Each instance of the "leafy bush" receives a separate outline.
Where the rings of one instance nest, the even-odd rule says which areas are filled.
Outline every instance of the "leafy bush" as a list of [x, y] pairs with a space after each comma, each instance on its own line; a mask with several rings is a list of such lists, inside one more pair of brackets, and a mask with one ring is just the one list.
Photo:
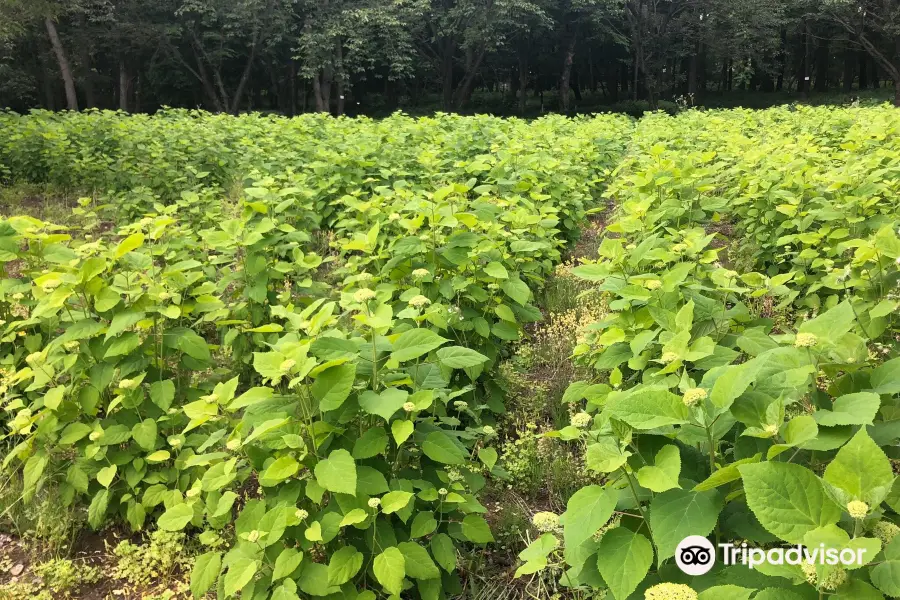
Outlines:
[[[498, 459], [490, 426], [504, 409], [502, 390], [489, 378], [490, 370], [528, 323], [541, 317], [531, 298], [553, 268], [625, 145], [631, 122], [618, 116], [571, 120], [555, 117], [533, 122], [444, 116], [416, 121], [400, 115], [381, 122], [313, 117], [290, 120], [249, 116], [236, 119], [176, 111], [132, 119], [111, 113], [2, 115], [7, 134], [0, 143], [14, 179], [84, 193], [68, 229], [20, 215], [0, 222], [3, 400], [9, 447], [3, 467], [22, 470], [25, 503], [53, 481], [68, 505], [87, 505], [88, 523], [96, 529], [120, 521], [139, 531], [155, 523], [160, 543], [189, 531], [203, 547], [192, 568], [191, 589], [198, 596], [215, 588], [221, 597], [360, 597], [416, 595], [426, 600], [457, 592], [468, 548], [494, 540], [478, 496]], [[129, 575], [146, 557], [139, 546], [119, 548]], [[168, 558], [156, 567], [162, 574], [173, 567]]]

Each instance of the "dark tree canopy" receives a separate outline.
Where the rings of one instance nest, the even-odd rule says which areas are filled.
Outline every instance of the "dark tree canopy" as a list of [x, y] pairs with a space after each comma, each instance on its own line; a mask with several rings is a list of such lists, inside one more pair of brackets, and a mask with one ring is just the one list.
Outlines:
[[339, 114], [384, 114], [395, 110], [485, 112], [526, 115], [549, 111], [573, 112], [610, 108], [635, 111], [675, 103], [710, 105], [747, 102], [752, 91], [761, 105], [776, 92], [804, 98], [830, 90], [850, 93], [891, 83], [900, 104], [900, 0], [0, 0], [0, 105], [21, 111], [36, 107], [53, 109], [118, 108], [129, 111], [152, 111], [162, 106], [198, 107], [217, 112], [272, 111], [288, 114], [319, 110]]

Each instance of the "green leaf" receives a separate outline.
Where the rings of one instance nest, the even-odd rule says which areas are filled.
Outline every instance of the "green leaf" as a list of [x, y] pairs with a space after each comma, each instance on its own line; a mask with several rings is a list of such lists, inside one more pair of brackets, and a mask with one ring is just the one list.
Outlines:
[[276, 560], [273, 571], [272, 579], [276, 580], [287, 577], [293, 573], [301, 563], [304, 556], [302, 552], [293, 548], [286, 548], [279, 553]]
[[142, 449], [148, 451], [152, 450], [155, 446], [157, 438], [157, 425], [155, 420], [148, 418], [143, 421], [132, 428], [132, 437]]
[[410, 537], [415, 538], [423, 537], [432, 533], [436, 530], [438, 524], [431, 512], [423, 511], [416, 514], [410, 527]]
[[487, 447], [483, 447], [478, 449], [478, 457], [485, 465], [490, 472], [492, 470], [498, 459], [498, 454], [495, 448]]
[[456, 549], [451, 538], [447, 534], [439, 533], [432, 538], [430, 546], [432, 554], [437, 562], [446, 572], [451, 573], [456, 569], [457, 560], [456, 553]]
[[615, 598], [627, 598], [637, 587], [647, 574], [653, 562], [653, 547], [646, 537], [623, 527], [618, 527], [606, 532], [601, 539], [598, 551], [597, 568]]
[[355, 441], [352, 453], [353, 458], [360, 460], [373, 457], [384, 453], [388, 444], [388, 438], [383, 428], [376, 426], [368, 429]]
[[158, 527], [166, 531], [182, 531], [192, 519], [194, 515], [194, 511], [192, 505], [182, 503], [169, 507], [166, 511], [159, 519], [157, 523]]
[[391, 423], [391, 429], [393, 437], [397, 446], [401, 445], [411, 436], [414, 431], [414, 425], [412, 421], [404, 420], [396, 420]]
[[406, 572], [405, 558], [401, 551], [396, 547], [389, 547], [375, 557], [374, 561], [373, 570], [375, 576], [378, 581], [388, 593], [399, 595], [402, 590], [402, 585]]
[[606, 407], [612, 415], [636, 429], [643, 430], [652, 429], [669, 425], [683, 424], [687, 422], [689, 412], [681, 397], [663, 389], [644, 389], [609, 397]]
[[339, 586], [351, 580], [359, 571], [363, 563], [363, 554], [351, 546], [346, 546], [341, 548], [332, 554], [328, 567], [328, 581], [329, 585]]
[[161, 410], [166, 411], [170, 408], [175, 394], [175, 386], [173, 380], [160, 380], [152, 383], [149, 390], [151, 401], [158, 406]]
[[518, 578], [524, 575], [532, 574], [544, 569], [548, 563], [547, 558], [559, 545], [559, 540], [551, 533], [545, 533], [536, 540], [531, 543], [526, 549], [519, 553], [518, 558], [526, 563], [517, 568], [513, 578]]
[[429, 458], [442, 464], [459, 465], [464, 463], [465, 455], [464, 451], [457, 446], [447, 435], [439, 431], [429, 433], [422, 445], [422, 452]]
[[484, 268], [484, 272], [488, 275], [497, 279], [507, 279], [509, 276], [507, 271], [505, 267], [499, 262], [494, 261], [487, 264]]
[[414, 495], [413, 493], [404, 491], [393, 491], [384, 495], [381, 499], [381, 509], [383, 513], [390, 514], [401, 510], [407, 506]]
[[408, 400], [408, 392], [395, 388], [389, 388], [379, 394], [368, 389], [359, 396], [359, 403], [361, 408], [367, 413], [381, 416], [385, 421], [389, 421], [392, 415], [402, 408], [403, 404]]
[[873, 370], [870, 376], [870, 383], [873, 392], [879, 394], [892, 395], [900, 393], [900, 356], [884, 363]]
[[417, 358], [435, 349], [449, 341], [449, 340], [440, 336], [433, 331], [423, 328], [415, 328], [407, 331], [401, 334], [393, 343], [393, 351], [390, 357], [399, 362], [403, 362]]
[[462, 533], [465, 538], [474, 543], [489, 543], [495, 541], [488, 524], [482, 516], [475, 514], [470, 514], [465, 516], [462, 522]]
[[831, 411], [825, 410], [817, 410], [813, 415], [818, 424], [824, 426], [849, 425], [871, 425], [880, 407], [881, 402], [878, 394], [870, 392], [859, 392], [841, 396], [835, 400]]
[[194, 566], [191, 572], [190, 579], [190, 588], [192, 593], [195, 598], [200, 598], [210, 589], [217, 580], [219, 576], [221, 568], [221, 553], [217, 552], [208, 552], [197, 557], [194, 562]]
[[504, 280], [500, 285], [501, 288], [509, 297], [522, 306], [526, 305], [531, 296], [531, 292], [527, 285], [518, 278], [517, 277]]
[[889, 596], [894, 597], [900, 596], [900, 536], [893, 539], [884, 549], [883, 562], [870, 569], [870, 577], [873, 584], [880, 590]]
[[310, 388], [312, 394], [319, 402], [319, 407], [322, 412], [327, 412], [340, 408], [351, 392], [356, 374], [356, 363], [347, 363], [330, 367], [318, 375]]
[[788, 463], [766, 462], [739, 466], [739, 470], [743, 480], [748, 505], [764, 528], [781, 539], [793, 544], [802, 543], [804, 535], [819, 527], [836, 523], [840, 518], [841, 510], [826, 494], [821, 480], [811, 471], [799, 465]]
[[678, 480], [681, 470], [681, 459], [678, 447], [670, 444], [660, 449], [656, 456], [654, 465], [642, 467], [637, 473], [637, 478], [641, 486], [657, 493], [680, 487]]
[[356, 495], [357, 474], [356, 465], [350, 453], [343, 449], [339, 449], [332, 452], [327, 459], [322, 460], [315, 466], [314, 473], [317, 481], [324, 489], [332, 492]]
[[99, 529], [103, 523], [110, 497], [110, 493], [108, 489], [102, 489], [94, 496], [88, 510], [88, 524], [95, 530]]
[[226, 596], [233, 596], [248, 584], [252, 580], [260, 566], [260, 561], [244, 556], [238, 556], [229, 563], [227, 572], [224, 581], [224, 592]]
[[673, 489], [654, 496], [650, 504], [649, 524], [657, 550], [658, 564], [668, 558], [674, 556], [677, 545], [681, 540], [690, 535], [707, 536], [715, 526], [722, 507], [721, 498], [715, 490], [703, 492], [698, 492], [679, 489]]
[[476, 366], [487, 362], [489, 358], [474, 350], [459, 346], [450, 346], [438, 350], [436, 354], [441, 364], [447, 367], [455, 369], [462, 369]]
[[116, 465], [110, 465], [99, 470], [97, 474], [97, 480], [103, 487], [108, 488], [112, 482], [115, 477], [117, 470]]
[[440, 572], [424, 547], [414, 542], [403, 542], [397, 545], [405, 560], [405, 567], [406, 575], [412, 578], [422, 580], [435, 579], [440, 577]]
[[727, 584], [729, 585], [721, 585], [708, 588], [699, 594], [698, 600], [747, 600], [758, 590], [750, 588], [746, 588], [735, 585]]
[[888, 496], [893, 485], [894, 477], [890, 461], [880, 447], [873, 441], [864, 428], [861, 428], [854, 437], [841, 448], [826, 468], [823, 478], [841, 504], [845, 505], [852, 500], [862, 500], [874, 509]]
[[299, 471], [300, 465], [291, 455], [285, 455], [272, 462], [259, 477], [259, 483], [264, 487], [272, 487], [292, 477]]
[[123, 257], [126, 254], [140, 247], [144, 242], [145, 236], [141, 233], [134, 233], [122, 240], [117, 246], [114, 252], [114, 255], [116, 259]]
[[599, 529], [607, 524], [614, 511], [617, 501], [617, 494], [598, 485], [589, 485], [578, 490], [568, 501], [566, 510], [561, 516], [561, 522], [564, 528], [564, 538], [566, 550], [566, 557], [574, 567], [581, 566], [572, 563], [571, 559], [582, 544], [594, 536]]

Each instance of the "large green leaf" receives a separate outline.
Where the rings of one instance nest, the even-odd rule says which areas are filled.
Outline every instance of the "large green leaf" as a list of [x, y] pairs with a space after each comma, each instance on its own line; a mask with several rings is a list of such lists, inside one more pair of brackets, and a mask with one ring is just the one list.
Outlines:
[[605, 582], [616, 599], [623, 599], [628, 597], [637, 587], [647, 574], [653, 562], [653, 549], [649, 540], [643, 535], [622, 527], [618, 527], [606, 532], [599, 543], [597, 567]]
[[327, 458], [320, 461], [315, 467], [314, 472], [317, 481], [326, 491], [356, 495], [357, 473], [356, 465], [350, 453], [343, 449], [333, 450]]
[[388, 593], [399, 595], [402, 589], [402, 584], [406, 574], [406, 569], [405, 558], [402, 552], [396, 547], [389, 547], [375, 557], [373, 566], [373, 570], [375, 577]]
[[721, 498], [715, 490], [700, 492], [678, 489], [673, 489], [656, 495], [650, 503], [649, 524], [657, 551], [657, 557], [660, 564], [666, 559], [673, 556], [679, 541], [690, 535], [707, 536], [715, 526], [722, 507]]
[[865, 428], [861, 428], [853, 438], [842, 447], [826, 468], [823, 479], [840, 503], [845, 506], [851, 500], [862, 500], [874, 509], [887, 497], [891, 490], [894, 480], [893, 472], [890, 461], [882, 450], [869, 436]]
[[391, 357], [399, 362], [403, 362], [417, 358], [441, 346], [449, 340], [440, 336], [433, 331], [423, 328], [416, 328], [403, 333], [393, 342], [393, 351]]
[[[617, 502], [617, 494], [598, 485], [590, 485], [580, 489], [568, 500], [566, 510], [561, 516], [560, 520], [564, 528], [564, 536], [567, 560], [572, 564], [577, 549], [607, 523], [612, 515]], [[576, 568], [581, 565], [573, 564]]]
[[449, 436], [439, 431], [429, 433], [422, 445], [422, 452], [429, 458], [439, 463], [455, 465], [463, 464], [465, 457], [464, 451], [456, 444], [451, 440]]
[[739, 469], [743, 482], [748, 505], [764, 528], [788, 543], [801, 543], [807, 533], [819, 527], [836, 523], [840, 518], [841, 510], [826, 494], [821, 480], [811, 471], [802, 466], [790, 463], [765, 462], [754, 464], [741, 465]]

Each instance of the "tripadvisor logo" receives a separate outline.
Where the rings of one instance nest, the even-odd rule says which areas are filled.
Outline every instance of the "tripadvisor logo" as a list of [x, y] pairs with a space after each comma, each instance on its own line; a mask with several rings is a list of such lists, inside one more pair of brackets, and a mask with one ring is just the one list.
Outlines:
[[[833, 548], [820, 544], [816, 547], [795, 546], [766, 549], [750, 547], [745, 543], [738, 545], [730, 543], [718, 543], [724, 565], [744, 564], [751, 569], [765, 563], [772, 565], [801, 565], [805, 563], [812, 565], [847, 566], [861, 566], [865, 564], [866, 548]], [[678, 544], [675, 554], [676, 565], [685, 573], [694, 576], [702, 575], [710, 571], [716, 562], [716, 548], [707, 538], [695, 535], [686, 537]]]

